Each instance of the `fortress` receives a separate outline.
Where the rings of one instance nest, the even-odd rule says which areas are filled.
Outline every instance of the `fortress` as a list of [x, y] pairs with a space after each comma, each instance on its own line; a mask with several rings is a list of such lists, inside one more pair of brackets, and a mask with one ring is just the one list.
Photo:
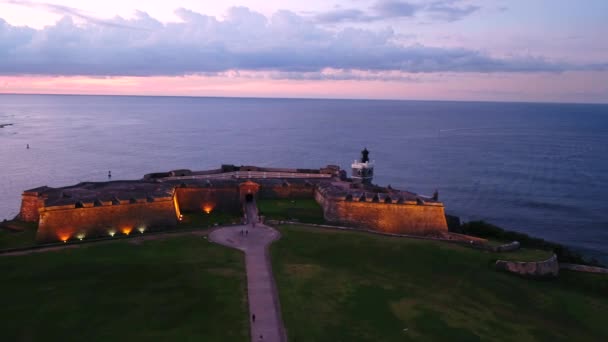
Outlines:
[[225, 165], [219, 169], [203, 171], [177, 170], [168, 172], [147, 174], [140, 180], [96, 182], [86, 182], [62, 188], [41, 187], [23, 191], [19, 217], [21, 221], [38, 222], [37, 241], [42, 243], [63, 241], [118, 234], [128, 234], [132, 231], [168, 230], [177, 227], [183, 212], [210, 212], [214, 210], [239, 213], [244, 203], [264, 199], [315, 199], [322, 207], [325, 219], [329, 222], [393, 233], [420, 235], [440, 235], [448, 231], [443, 205], [438, 199], [437, 193], [429, 197], [372, 184], [374, 165], [365, 149], [360, 160], [356, 160], [352, 165], [352, 177], [348, 178], [346, 172], [333, 164], [319, 169], [291, 169]]

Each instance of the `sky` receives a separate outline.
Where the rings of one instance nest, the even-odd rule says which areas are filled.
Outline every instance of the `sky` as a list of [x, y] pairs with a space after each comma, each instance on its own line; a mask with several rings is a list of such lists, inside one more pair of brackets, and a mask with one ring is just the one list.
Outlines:
[[230, 1], [184, 0], [162, 1], [107, 0], [101, 1], [66, 0], [56, 1], [0, 0], [0, 93], [32, 93], [263, 97], [505, 101], [608, 103], [608, 0], [573, 1], [569, 0], [384, 0]]

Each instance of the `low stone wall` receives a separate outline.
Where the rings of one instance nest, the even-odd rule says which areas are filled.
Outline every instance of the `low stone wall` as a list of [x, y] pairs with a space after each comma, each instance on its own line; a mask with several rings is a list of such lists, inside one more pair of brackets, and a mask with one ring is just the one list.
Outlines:
[[517, 241], [513, 241], [513, 242], [497, 246], [491, 246], [487, 244], [472, 244], [472, 247], [475, 248], [498, 253], [503, 252], [510, 252], [518, 250], [520, 247], [520, 243]]
[[573, 271], [591, 273], [603, 274], [607, 274], [608, 276], [608, 268], [590, 266], [586, 265], [574, 264], [564, 263], [560, 263], [559, 267], [561, 268], [559, 269], [564, 269]]
[[521, 262], [513, 261], [497, 260], [495, 265], [496, 269], [503, 271], [512, 273], [527, 277], [541, 278], [546, 277], [557, 277], [559, 273], [559, 263], [555, 254], [550, 258], [544, 261], [532, 262]]
[[458, 233], [449, 232], [444, 234], [442, 235], [444, 235], [446, 239], [465, 243], [470, 244], [477, 246], [487, 246], [487, 244], [488, 240], [486, 239]]

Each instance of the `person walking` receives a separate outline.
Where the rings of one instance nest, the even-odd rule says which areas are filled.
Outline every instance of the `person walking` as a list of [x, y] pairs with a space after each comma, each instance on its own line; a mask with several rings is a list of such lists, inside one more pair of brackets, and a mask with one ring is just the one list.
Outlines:
[[256, 318], [255, 314], [252, 314], [252, 322], [255, 323]]

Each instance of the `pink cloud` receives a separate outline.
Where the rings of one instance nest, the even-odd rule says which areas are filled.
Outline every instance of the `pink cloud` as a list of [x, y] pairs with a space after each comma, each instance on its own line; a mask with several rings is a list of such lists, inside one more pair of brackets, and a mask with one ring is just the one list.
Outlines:
[[0, 93], [90, 94], [129, 95], [219, 96], [236, 97], [293, 97], [338, 98], [403, 99], [448, 100], [538, 101], [575, 102], [608, 102], [608, 85], [605, 81], [608, 77], [608, 72], [569, 72], [556, 74], [460, 74], [418, 75], [414, 82], [403, 81], [308, 79], [297, 80], [276, 78], [267, 73], [240, 74], [230, 73], [219, 76], [202, 76], [196, 75], [180, 77], [159, 76], [155, 77], [88, 77], [82, 76], [64, 77], [42, 76], [0, 76]]

